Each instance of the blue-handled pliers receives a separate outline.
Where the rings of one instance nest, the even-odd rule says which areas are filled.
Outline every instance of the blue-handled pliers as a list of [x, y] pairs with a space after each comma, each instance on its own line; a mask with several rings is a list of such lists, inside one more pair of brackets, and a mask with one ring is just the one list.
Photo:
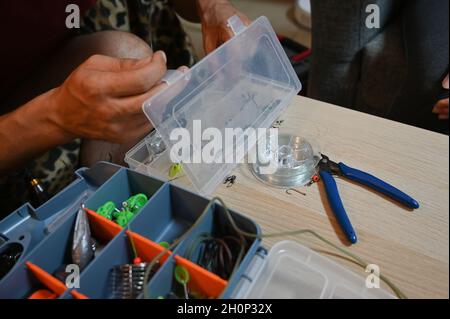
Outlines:
[[333, 175], [343, 176], [349, 179], [367, 186], [379, 192], [412, 209], [416, 209], [419, 208], [419, 203], [411, 197], [394, 187], [372, 175], [350, 167], [341, 162], [339, 164], [332, 161], [326, 156], [321, 154], [322, 158], [320, 160], [318, 165], [320, 177], [324, 183], [329, 202], [338, 222], [349, 241], [353, 244], [357, 242], [357, 237], [345, 210], [338, 191]]

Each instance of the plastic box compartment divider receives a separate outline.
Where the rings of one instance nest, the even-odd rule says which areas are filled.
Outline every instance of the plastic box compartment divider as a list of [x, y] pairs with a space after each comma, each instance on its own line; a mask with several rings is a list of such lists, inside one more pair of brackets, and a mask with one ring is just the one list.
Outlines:
[[[93, 188], [83, 180], [80, 179], [73, 182], [71, 185], [38, 209], [34, 209], [31, 205], [26, 204], [21, 207], [15, 212], [4, 219], [1, 224], [0, 229], [0, 235], [5, 241], [0, 246], [0, 253], [5, 250], [13, 244], [17, 244], [21, 246], [23, 250], [21, 256], [16, 265], [25, 260], [32, 251], [42, 242], [48, 237], [52, 230], [59, 226], [62, 222], [76, 211], [73, 207], [83, 196], [87, 197], [94, 192]], [[0, 287], [2, 281], [10, 274], [7, 274], [0, 282]], [[68, 203], [62, 207], [61, 203]]]
[[167, 183], [161, 189], [150, 201], [149, 205], [143, 208], [140, 214], [133, 219], [130, 224], [130, 229], [139, 234], [156, 242], [167, 242], [171, 245], [174, 240], [182, 236], [196, 221], [202, 212], [208, 204], [208, 200], [191, 192]]
[[[176, 239], [182, 236], [197, 220], [209, 202], [209, 200], [196, 194], [177, 186], [168, 183], [149, 201], [151, 201], [130, 224], [130, 229], [139, 234], [156, 242], [166, 241], [170, 244]], [[204, 218], [192, 231], [189, 237], [182, 241], [174, 250], [174, 254], [183, 257], [193, 240], [203, 233], [208, 233], [214, 236], [221, 236], [235, 234], [226, 216], [222, 207], [215, 203], [206, 214]], [[230, 282], [235, 282], [242, 274], [244, 269], [249, 265], [252, 258], [259, 246], [261, 241], [259, 239], [247, 238], [246, 252], [238, 270], [230, 280]], [[250, 219], [242, 215], [230, 210], [234, 220], [239, 228], [250, 233], [260, 234], [260, 228]], [[192, 262], [196, 263], [198, 260], [198, 249], [193, 255]]]
[[[61, 213], [68, 209], [70, 209], [77, 203], [81, 201], [86, 199], [93, 194], [98, 187], [89, 183], [84, 179], [78, 178], [54, 197], [41, 206], [36, 210], [36, 218], [42, 221], [46, 220], [46, 223], [50, 223], [61, 215]], [[68, 203], [62, 206], [61, 203]]]
[[[34, 275], [42, 285], [46, 287], [48, 291], [52, 292], [56, 298], [50, 298], [53, 299], [59, 298], [68, 290], [65, 284], [44, 270], [30, 262], [25, 263], [30, 272]], [[41, 296], [37, 296], [33, 295], [28, 297], [28, 299], [48, 299]]]
[[[93, 262], [80, 277], [80, 289], [73, 289], [87, 298], [98, 299], [108, 299], [112, 297], [113, 290], [112, 285], [113, 279], [112, 274], [112, 270], [114, 266], [132, 263], [134, 257], [130, 239], [131, 236], [134, 241], [138, 256], [142, 259], [143, 262], [148, 262], [164, 251], [163, 247], [139, 235], [129, 231], [122, 231], [111, 243], [105, 250], [100, 257]], [[160, 259], [160, 264], [163, 265], [171, 253], [169, 252]], [[73, 291], [70, 294], [77, 299], [77, 296], [73, 296]], [[65, 298], [68, 297], [66, 293]]]
[[181, 298], [184, 298], [183, 287], [181, 284], [177, 283], [174, 277], [174, 272], [176, 265], [183, 265], [189, 273], [190, 279], [187, 286], [190, 293], [194, 292], [206, 298], [219, 298], [221, 294], [227, 286], [227, 282], [214, 274], [191, 262], [179, 256], [172, 255], [155, 276], [149, 283], [147, 287], [150, 298], [166, 298], [169, 293], [174, 292]]
[[[123, 168], [122, 168], [106, 183], [99, 188], [86, 202], [86, 207], [94, 211], [98, 209], [100, 206], [109, 201], [113, 201], [118, 209], [122, 207], [122, 203], [132, 196], [141, 193], [145, 194], [149, 199], [164, 185], [164, 182], [146, 175]], [[139, 215], [142, 211], [149, 203], [146, 204], [139, 213]]]
[[64, 284], [41, 268], [30, 262], [23, 262], [14, 269], [14, 276], [8, 278], [13, 278], [13, 285], [5, 286], [0, 289], [0, 299], [22, 299], [29, 298], [31, 294], [41, 289], [45, 289], [55, 294], [59, 297], [67, 290]]
[[[189, 257], [187, 254], [191, 247], [201, 234], [207, 234], [215, 238], [220, 238], [224, 236], [236, 236], [238, 235], [231, 225], [222, 206], [216, 203], [211, 208], [211, 209], [201, 222], [193, 229], [189, 237], [182, 242], [174, 251], [174, 254], [190, 259], [192, 262], [197, 263], [199, 258], [200, 248], [199, 246], [191, 251]], [[238, 228], [249, 233], [260, 234], [260, 228], [250, 219], [229, 209], [230, 213]], [[260, 239], [250, 238], [245, 238], [245, 253], [239, 269], [245, 268], [249, 263], [251, 258], [247, 258], [248, 255], [254, 255], [260, 243]], [[235, 277], [240, 275], [239, 271], [233, 275]], [[222, 278], [226, 280], [231, 280], [234, 278]]]
[[[40, 244], [36, 248], [26, 259], [27, 262], [31, 262], [50, 274], [54, 274], [61, 266], [72, 263], [71, 258], [71, 249], [74, 227], [77, 214], [73, 213], [60, 227], [53, 232]], [[17, 296], [20, 298], [26, 297], [26, 291], [29, 292], [31, 290], [33, 282], [29, 280], [24, 282], [24, 277], [28, 276], [24, 273], [27, 272], [24, 261], [18, 268], [12, 270], [10, 274], [0, 283], [0, 297], [2, 297], [1, 292], [6, 292], [11, 293], [11, 290], [18, 290]], [[121, 232], [120, 228], [111, 227], [107, 220], [96, 214], [87, 214], [92, 236], [104, 245], [106, 250], [110, 241]], [[93, 259], [91, 263], [95, 262], [96, 259], [100, 258], [103, 251], [101, 251], [98, 256]], [[21, 287], [18, 287], [18, 282], [21, 282]], [[78, 211], [77, 207], [74, 211]]]
[[70, 217], [77, 212], [77, 208], [89, 198], [100, 186], [108, 181], [120, 167], [112, 164], [99, 162], [92, 169], [82, 168], [76, 172], [77, 178], [73, 182], [51, 199], [36, 209], [29, 204], [24, 205], [0, 222], [0, 254], [13, 245], [20, 245], [23, 250], [18, 261], [9, 272], [4, 277], [0, 279], [0, 287], [2, 287], [2, 283], [13, 271], [19, 264], [25, 261], [28, 257], [52, 232], [63, 224]]

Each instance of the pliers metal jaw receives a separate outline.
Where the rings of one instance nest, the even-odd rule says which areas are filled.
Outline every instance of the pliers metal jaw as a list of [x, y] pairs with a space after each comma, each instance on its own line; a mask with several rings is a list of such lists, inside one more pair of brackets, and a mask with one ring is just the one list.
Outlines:
[[349, 241], [353, 244], [357, 242], [357, 237], [355, 232], [346, 212], [339, 194], [333, 175], [342, 176], [359, 183], [367, 186], [412, 209], [416, 209], [419, 208], [419, 203], [408, 195], [374, 176], [362, 171], [350, 167], [341, 162], [337, 163], [332, 161], [325, 155], [321, 154], [322, 157], [318, 164], [319, 172], [321, 178], [324, 183], [329, 202], [338, 222]]

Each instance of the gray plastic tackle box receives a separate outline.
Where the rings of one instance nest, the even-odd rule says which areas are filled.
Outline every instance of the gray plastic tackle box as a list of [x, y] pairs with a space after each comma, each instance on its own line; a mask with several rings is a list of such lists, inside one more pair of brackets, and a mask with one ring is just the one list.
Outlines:
[[[157, 243], [164, 241], [171, 242], [192, 226], [208, 203], [208, 199], [183, 188], [147, 175], [106, 163], [99, 163], [90, 169], [82, 169], [77, 172], [78, 178], [62, 192], [42, 206], [36, 209], [28, 204], [22, 207], [0, 222], [0, 235], [2, 239], [0, 254], [12, 245], [22, 245], [23, 252], [17, 264], [0, 282], [0, 298], [26, 298], [39, 288], [47, 288], [62, 298], [112, 298], [111, 271], [114, 266], [132, 262], [132, 251], [128, 237], [133, 235], [139, 256], [146, 262], [164, 250]], [[183, 257], [190, 242], [200, 234], [206, 232], [216, 237], [234, 233], [225, 218], [222, 207], [216, 203], [211, 209], [202, 223], [195, 228], [189, 237], [178, 245], [164, 261], [147, 285], [151, 297], [166, 296], [175, 286], [173, 272], [176, 264], [181, 264], [187, 268], [191, 275], [190, 287], [206, 297], [241, 298], [393, 298], [390, 294], [381, 289], [366, 288], [364, 279], [330, 260], [294, 242], [285, 241], [277, 244], [268, 252], [262, 247], [259, 239], [247, 239], [245, 256], [236, 273], [227, 281], [195, 265], [196, 260], [188, 261]], [[129, 224], [131, 231], [110, 226], [112, 222], [98, 215], [95, 219], [88, 215], [92, 234], [104, 247], [81, 273], [79, 289], [66, 289], [63, 282], [55, 288], [54, 281], [58, 281], [53, 275], [62, 265], [70, 263], [70, 255], [75, 218], [82, 202], [89, 208], [94, 209], [110, 199], [118, 204], [137, 193], [146, 193], [149, 197], [149, 201]], [[240, 229], [260, 235], [259, 226], [252, 220], [232, 210], [233, 217]], [[35, 271], [36, 265], [40, 271]]]

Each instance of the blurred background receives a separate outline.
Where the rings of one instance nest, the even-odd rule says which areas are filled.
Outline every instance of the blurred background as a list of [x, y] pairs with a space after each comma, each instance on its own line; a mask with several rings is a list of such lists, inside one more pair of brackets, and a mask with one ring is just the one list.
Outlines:
[[[277, 34], [285, 36], [307, 47], [311, 46], [310, 19], [310, 4], [309, 0], [230, 0], [240, 11], [245, 13], [250, 19], [255, 19], [261, 16], [266, 16], [271, 22]], [[192, 40], [197, 56], [200, 58], [204, 56], [204, 52], [202, 44], [202, 37], [200, 24], [191, 23], [181, 19], [185, 30]]]

